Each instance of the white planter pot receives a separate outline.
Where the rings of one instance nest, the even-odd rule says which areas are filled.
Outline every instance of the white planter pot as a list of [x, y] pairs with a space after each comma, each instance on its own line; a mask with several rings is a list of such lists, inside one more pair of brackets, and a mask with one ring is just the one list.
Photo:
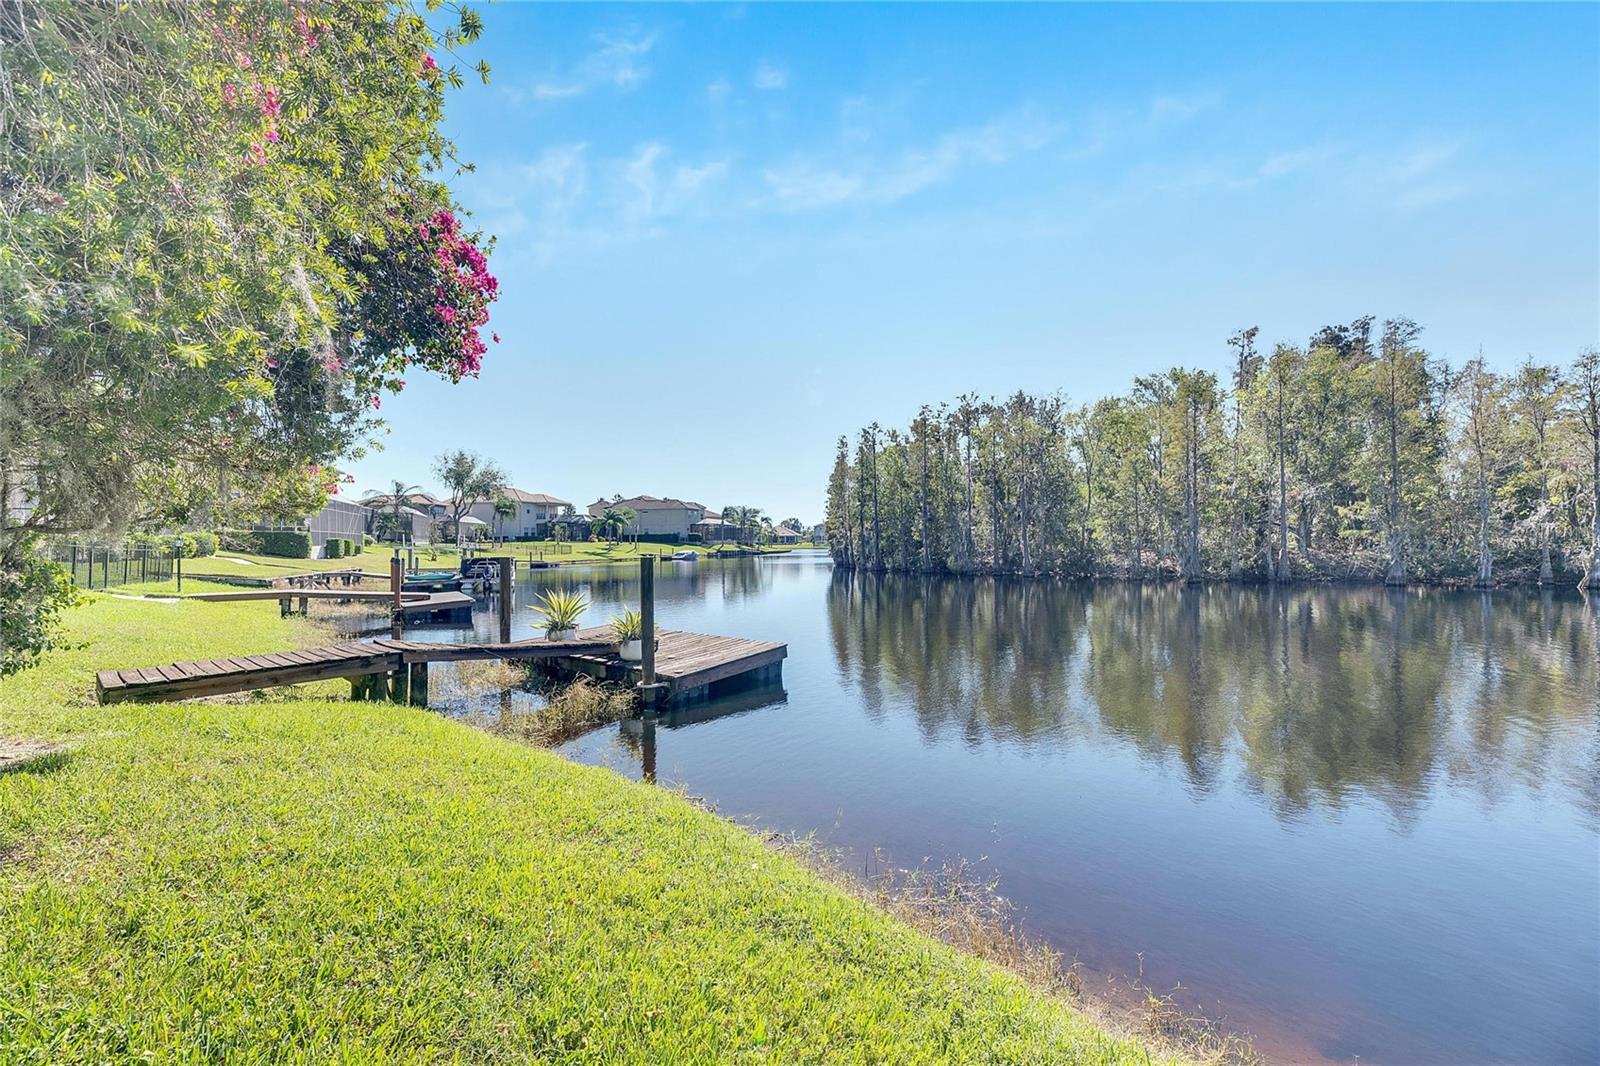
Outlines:
[[547, 631], [547, 639], [551, 641], [568, 641], [576, 639], [577, 629], [571, 629]]
[[623, 661], [638, 662], [642, 660], [642, 640], [637, 639], [620, 642], [619, 656]]

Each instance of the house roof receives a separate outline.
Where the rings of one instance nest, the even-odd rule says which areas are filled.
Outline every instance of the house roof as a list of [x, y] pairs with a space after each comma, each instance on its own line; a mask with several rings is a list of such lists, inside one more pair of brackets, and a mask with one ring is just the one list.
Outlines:
[[776, 527], [775, 532], [781, 534], [803, 536], [802, 532], [789, 525], [786, 524]]
[[672, 508], [705, 510], [704, 505], [675, 498], [660, 498], [648, 495], [641, 495], [630, 498], [609, 500], [602, 498], [589, 505], [589, 509], [627, 507], [636, 511], [668, 509]]
[[705, 517], [693, 524], [696, 525], [732, 525], [732, 523], [728, 522], [722, 518], [720, 514], [712, 514], [708, 513]]
[[564, 506], [571, 506], [571, 502], [543, 493], [531, 493], [511, 487], [507, 487], [501, 490], [500, 495], [493, 499], [481, 498], [474, 499], [471, 503], [494, 503], [501, 496], [516, 503]]

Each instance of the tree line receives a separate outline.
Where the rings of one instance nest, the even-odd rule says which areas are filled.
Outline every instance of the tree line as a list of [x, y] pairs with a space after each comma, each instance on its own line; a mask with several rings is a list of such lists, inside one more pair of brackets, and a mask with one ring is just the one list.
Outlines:
[[840, 441], [827, 489], [827, 526], [833, 559], [839, 566], [884, 571], [1037, 574], [1248, 581], [1353, 580], [1474, 584], [1516, 583], [1600, 585], [1600, 353], [1589, 347], [1565, 367], [1526, 358], [1513, 372], [1498, 372], [1480, 355], [1455, 368], [1422, 348], [1418, 324], [1400, 317], [1377, 324], [1371, 316], [1319, 329], [1302, 345], [1282, 341], [1264, 353], [1255, 326], [1232, 335], [1227, 375], [1183, 367], [1135, 378], [1127, 392], [1075, 407], [1058, 393], [924, 405], [905, 429], [871, 425]]

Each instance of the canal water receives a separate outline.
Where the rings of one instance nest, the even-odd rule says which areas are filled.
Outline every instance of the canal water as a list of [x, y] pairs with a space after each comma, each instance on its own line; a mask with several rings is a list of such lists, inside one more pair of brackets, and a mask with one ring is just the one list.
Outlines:
[[[1080, 964], [1089, 988], [1143, 984], [1253, 1037], [1271, 1060], [1414, 1063], [1600, 1062], [1600, 680], [1595, 609], [1574, 593], [1198, 588], [834, 573], [823, 554], [795, 553], [769, 559], [663, 565], [657, 584], [658, 619], [666, 627], [784, 641], [790, 646], [782, 684], [742, 691], [664, 721], [645, 745], [635, 728], [607, 727], [564, 746], [566, 756], [684, 788], [748, 825], [816, 837], [852, 857], [880, 854], [901, 867], [968, 859], [996, 877], [1028, 928]], [[591, 567], [525, 573], [518, 586], [517, 636], [533, 633], [532, 595], [548, 586], [579, 587], [594, 601], [584, 624], [602, 624], [639, 594], [633, 567]], [[486, 613], [473, 620], [480, 637], [495, 625]]]

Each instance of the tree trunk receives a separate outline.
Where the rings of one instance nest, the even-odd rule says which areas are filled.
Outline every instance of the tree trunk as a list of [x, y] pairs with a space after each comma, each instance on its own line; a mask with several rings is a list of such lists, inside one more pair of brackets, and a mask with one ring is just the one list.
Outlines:
[[1479, 533], [1479, 561], [1476, 585], [1481, 588], [1488, 587], [1492, 582], [1492, 557], [1490, 541], [1490, 507], [1487, 480], [1480, 452], [1478, 484], [1480, 528]]
[[1285, 436], [1282, 384], [1280, 379], [1278, 390], [1278, 455], [1278, 503], [1279, 519], [1277, 563], [1273, 578], [1276, 582], [1286, 583], [1291, 579], [1288, 555], [1288, 523], [1286, 483]]
[[1392, 586], [1408, 584], [1405, 538], [1400, 528], [1401, 502], [1398, 433], [1397, 369], [1391, 360], [1389, 368], [1389, 461], [1388, 544], [1390, 560], [1385, 577], [1385, 584]]
[[1600, 432], [1591, 432], [1592, 472], [1592, 488], [1595, 494], [1595, 504], [1592, 522], [1592, 550], [1588, 570], [1580, 587], [1588, 589], [1600, 589]]

